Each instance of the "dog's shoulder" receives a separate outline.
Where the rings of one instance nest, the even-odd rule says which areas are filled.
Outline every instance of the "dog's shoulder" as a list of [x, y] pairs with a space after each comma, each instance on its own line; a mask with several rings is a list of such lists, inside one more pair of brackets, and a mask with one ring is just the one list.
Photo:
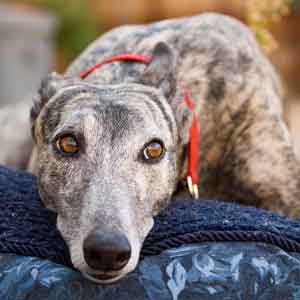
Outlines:
[[[230, 92], [230, 97], [236, 95], [241, 88], [245, 87], [245, 81], [248, 90], [259, 88], [262, 84], [275, 89], [277, 94], [282, 95], [282, 87], [277, 74], [259, 46], [251, 30], [244, 24], [238, 20], [229, 16], [215, 13], [206, 13], [196, 16], [171, 19], [144, 25], [127, 25], [115, 28], [101, 36], [88, 47], [70, 66], [67, 71], [68, 76], [77, 76], [86, 69], [108, 57], [124, 53], [134, 53], [150, 55], [158, 42], [165, 42], [176, 51], [181, 61], [178, 68], [179, 79], [187, 83], [193, 92], [193, 86], [198, 90], [199, 80], [208, 81], [210, 86], [208, 88], [212, 91], [207, 94], [216, 99], [222, 98], [222, 90], [225, 84]], [[111, 77], [101, 71], [101, 75], [96, 69], [94, 76]], [[113, 76], [120, 76], [119, 72]], [[106, 82], [108, 78], [101, 80]]]
[[113, 29], [105, 33], [88, 46], [70, 66], [67, 71], [67, 75], [77, 75], [79, 71], [92, 64], [107, 57], [121, 53], [128, 52], [137, 52], [141, 54], [150, 54], [156, 43], [163, 41], [167, 43], [178, 51], [183, 52], [190, 48], [199, 48], [201, 45], [214, 43], [215, 47], [224, 47], [226, 42], [227, 46], [236, 47], [236, 40], [239, 39], [249, 44], [254, 44], [251, 34], [247, 27], [237, 20], [233, 18], [221, 14], [211, 13], [207, 13], [195, 16], [170, 19], [143, 25], [124, 25]]

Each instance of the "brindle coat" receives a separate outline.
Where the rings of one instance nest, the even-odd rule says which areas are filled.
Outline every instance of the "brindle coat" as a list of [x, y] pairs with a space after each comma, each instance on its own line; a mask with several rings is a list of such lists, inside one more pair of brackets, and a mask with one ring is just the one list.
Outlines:
[[[94, 274], [83, 260], [82, 241], [92, 229], [99, 228], [105, 231], [116, 230], [121, 231], [127, 236], [133, 250], [129, 263], [115, 276], [114, 281], [135, 268], [142, 243], [153, 224], [152, 217], [167, 203], [180, 181], [184, 180], [187, 158], [186, 152], [191, 122], [191, 112], [186, 106], [178, 81], [184, 82], [188, 86], [196, 107], [200, 129], [199, 162], [199, 196], [235, 201], [258, 206], [292, 216], [299, 216], [300, 169], [286, 125], [283, 120], [281, 102], [283, 95], [279, 78], [246, 26], [231, 18], [215, 14], [204, 14], [200, 16], [170, 20], [143, 26], [126, 26], [114, 29], [98, 39], [70, 66], [65, 76], [54, 74], [45, 79], [40, 90], [40, 97], [33, 108], [31, 114], [37, 154], [36, 166], [41, 196], [46, 205], [58, 212], [58, 226], [69, 246], [74, 265], [84, 273]], [[78, 77], [80, 73], [103, 59], [121, 53], [137, 53], [152, 56], [150, 65], [131, 62], [116, 62], [105, 65], [82, 81]], [[72, 132], [77, 136], [81, 146], [80, 153], [75, 157], [62, 157], [54, 148], [55, 137], [63, 132]], [[150, 164], [142, 160], [140, 155], [144, 145], [154, 137], [162, 140], [166, 149], [165, 155], [159, 162]]]

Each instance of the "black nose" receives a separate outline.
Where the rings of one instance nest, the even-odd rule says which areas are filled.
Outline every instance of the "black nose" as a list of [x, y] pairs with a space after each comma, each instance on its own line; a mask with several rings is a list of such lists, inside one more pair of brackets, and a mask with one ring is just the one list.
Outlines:
[[92, 269], [100, 271], [117, 271], [123, 268], [128, 262], [130, 258], [131, 254], [131, 248], [129, 243], [126, 237], [122, 234], [114, 231], [110, 232], [105, 232], [98, 230], [93, 230], [85, 239], [83, 244], [83, 248], [84, 256], [86, 262]]

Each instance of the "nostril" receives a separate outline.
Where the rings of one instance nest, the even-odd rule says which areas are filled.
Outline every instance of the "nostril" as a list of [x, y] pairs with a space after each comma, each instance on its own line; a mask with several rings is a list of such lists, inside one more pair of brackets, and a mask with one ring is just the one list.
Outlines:
[[118, 254], [116, 257], [116, 261], [117, 265], [121, 268], [125, 266], [128, 262], [130, 258], [131, 254], [131, 251], [126, 251], [126, 252]]
[[94, 269], [98, 269], [102, 264], [102, 259], [99, 252], [94, 248], [91, 248], [85, 241], [83, 248], [84, 259], [89, 266]]
[[131, 255], [131, 248], [128, 240], [124, 235], [117, 232], [104, 232], [93, 230], [87, 237], [84, 241], [83, 245], [83, 249], [84, 257], [86, 262], [92, 269], [102, 271], [116, 271], [121, 269], [127, 264], [130, 259]]
[[90, 262], [92, 262], [92, 265], [96, 265], [98, 261], [100, 264], [101, 262], [101, 257], [99, 252], [93, 251], [91, 251], [87, 253], [89, 263]]

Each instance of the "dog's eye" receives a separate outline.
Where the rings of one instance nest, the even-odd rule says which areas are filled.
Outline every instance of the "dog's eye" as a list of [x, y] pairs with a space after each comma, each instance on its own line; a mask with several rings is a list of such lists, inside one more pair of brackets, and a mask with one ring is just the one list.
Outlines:
[[69, 135], [64, 135], [59, 137], [56, 141], [56, 147], [62, 152], [66, 154], [74, 154], [78, 152], [79, 150], [79, 145], [76, 139], [73, 135], [67, 134]]
[[162, 142], [155, 140], [153, 140], [145, 146], [143, 153], [145, 159], [148, 160], [158, 159], [161, 158], [164, 153], [164, 147]]

